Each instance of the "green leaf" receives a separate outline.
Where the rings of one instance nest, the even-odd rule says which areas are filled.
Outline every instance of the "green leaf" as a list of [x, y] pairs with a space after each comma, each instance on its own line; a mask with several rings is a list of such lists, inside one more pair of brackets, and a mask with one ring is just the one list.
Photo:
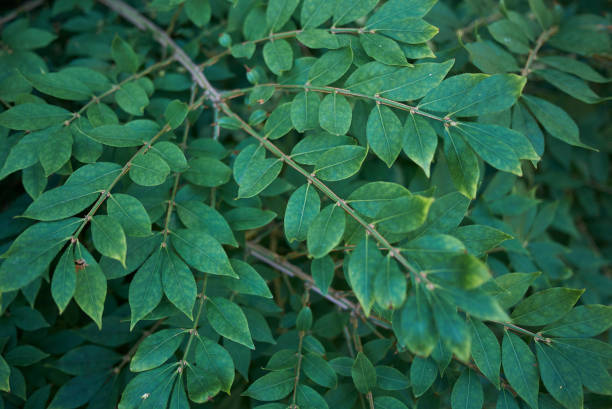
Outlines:
[[[146, 406], [152, 407], [165, 407], [167, 403], [173, 384], [177, 374], [177, 368], [176, 364], [167, 364], [153, 370], [141, 373], [132, 378], [123, 391], [118, 407], [118, 409], [134, 409], [141, 408], [143, 403], [143, 396], [147, 396], [146, 401]], [[187, 377], [189, 383], [189, 371]]]
[[541, 274], [538, 272], [536, 273], [509, 273], [495, 278], [487, 283], [483, 284], [483, 288], [498, 301], [499, 305], [503, 308], [507, 308], [511, 307], [520, 301], [533, 281]]
[[313, 278], [315, 285], [322, 291], [323, 295], [327, 294], [328, 290], [331, 285], [334, 276], [334, 272], [335, 268], [333, 260], [329, 256], [325, 256], [321, 258], [313, 259], [311, 263], [311, 274]]
[[203, 203], [196, 201], [176, 202], [176, 208], [180, 219], [186, 227], [202, 231], [213, 237], [221, 243], [237, 247], [238, 244], [228, 223], [222, 215], [215, 209]]
[[326, 255], [335, 247], [339, 244], [343, 236], [346, 222], [345, 217], [344, 210], [339, 207], [335, 204], [330, 204], [321, 211], [313, 220], [308, 230], [307, 239], [308, 252], [315, 258], [320, 258]]
[[320, 198], [315, 188], [310, 184], [305, 184], [294, 191], [288, 200], [284, 218], [284, 228], [285, 236], [290, 243], [294, 241], [302, 241], [306, 239], [309, 226], [320, 211]]
[[233, 230], [237, 231], [257, 229], [257, 228], [262, 227], [270, 223], [276, 217], [276, 213], [272, 211], [249, 207], [243, 207], [234, 209], [226, 213], [225, 217]]
[[122, 109], [129, 114], [139, 116], [144, 114], [144, 109], [149, 103], [149, 99], [145, 90], [141, 86], [134, 82], [129, 82], [121, 87], [115, 94], [115, 100], [121, 109]]
[[438, 370], [434, 361], [430, 358], [423, 358], [416, 355], [410, 367], [410, 377], [414, 396], [418, 398], [424, 394], [431, 386], [437, 378]]
[[383, 256], [378, 249], [377, 244], [366, 235], [356, 246], [351, 255], [348, 268], [348, 275], [351, 286], [365, 313], [368, 317], [375, 301], [374, 292], [374, 285], [377, 274], [380, 274], [379, 267], [384, 260]]
[[[414, 9], [419, 6], [418, 4], [406, 5], [395, 1], [395, 9], [390, 7], [394, 2], [389, 2], [384, 5], [368, 19], [365, 28], [392, 38], [403, 43], [418, 44], [426, 42], [433, 38], [439, 31], [439, 29], [420, 18]], [[400, 6], [403, 9], [399, 10]]]
[[601, 75], [587, 64], [579, 60], [563, 56], [538, 56], [538, 61], [543, 63], [558, 70], [569, 73], [588, 81], [602, 83], [609, 82], [609, 80]]
[[117, 193], [118, 194], [112, 194], [106, 202], [108, 215], [113, 219], [119, 222], [126, 234], [132, 236], [145, 237], [151, 235], [151, 221], [145, 208], [139, 200], [130, 195]]
[[298, 385], [296, 390], [297, 394], [297, 403], [300, 408], [309, 409], [330, 409], [325, 399], [314, 389], [308, 386], [304, 385]]
[[223, 281], [225, 285], [237, 293], [254, 295], [272, 299], [272, 295], [265, 280], [261, 276], [251, 265], [243, 261], [236, 259], [230, 259], [231, 266], [237, 274], [239, 279], [237, 280], [232, 278], [224, 279]]
[[403, 130], [403, 150], [410, 159], [423, 169], [426, 176], [430, 177], [430, 165], [433, 159], [437, 147], [438, 139], [434, 129], [424, 118], [411, 114], [406, 119]]
[[370, 392], [376, 386], [377, 382], [376, 372], [374, 367], [370, 361], [363, 352], [359, 351], [351, 369], [351, 375], [356, 388], [359, 392], [364, 393]]
[[230, 168], [224, 163], [219, 160], [209, 157], [198, 157], [190, 160], [188, 164], [189, 168], [183, 175], [186, 180], [198, 186], [211, 187], [216, 187], [225, 184], [230, 180], [232, 172]]
[[463, 318], [459, 316], [456, 310], [456, 306], [445, 300], [438, 298], [433, 303], [433, 313], [436, 325], [441, 339], [450, 350], [461, 360], [466, 361], [469, 359], [471, 348], [471, 335], [468, 327]]
[[293, 110], [293, 103], [285, 103], [277, 106], [268, 119], [264, 127], [264, 133], [269, 139], [274, 140], [283, 136], [293, 129], [293, 123], [291, 114]]
[[43, 93], [60, 99], [78, 101], [82, 101], [90, 99], [92, 95], [91, 90], [83, 82], [71, 75], [66, 73], [59, 72], [55, 73], [31, 74], [26, 73], [22, 73], [31, 85], [37, 90]]
[[525, 77], [512, 74], [497, 74], [484, 79], [475, 84], [466, 94], [458, 96], [459, 100], [458, 104], [454, 106], [451, 115], [466, 116], [470, 116], [481, 115], [503, 111], [516, 103], [517, 99], [521, 94], [526, 82]]
[[48, 31], [37, 28], [29, 27], [21, 30], [15, 30], [8, 34], [8, 29], [3, 32], [2, 37], [3, 41], [11, 48], [17, 50], [31, 50], [45, 47], [58, 37]]
[[291, 152], [292, 159], [301, 164], [314, 165], [324, 153], [334, 147], [344, 145], [351, 145], [354, 141], [352, 137], [340, 135], [334, 135], [323, 132], [320, 133], [310, 134], [301, 139], [297, 144], [295, 144]]
[[388, 309], [398, 309], [403, 303], [406, 296], [406, 289], [407, 285], [405, 276], [400, 269], [396, 261], [388, 255], [380, 262], [374, 283], [374, 297], [379, 305]]
[[454, 131], [459, 133], [465, 138], [467, 142], [481, 158], [495, 168], [504, 171], [518, 175], [522, 175], [520, 159], [517, 153], [507, 141], [501, 138], [505, 133], [505, 128], [493, 125], [475, 125], [466, 123], [463, 123], [451, 129], [451, 134]]
[[79, 270], [78, 270], [74, 295], [74, 299], [79, 306], [88, 316], [92, 318], [100, 330], [102, 326], [102, 317], [107, 290], [106, 278], [99, 265], [83, 245], [78, 243], [74, 253], [77, 260], [81, 259], [85, 262]]
[[433, 199], [422, 196], [414, 195], [409, 196], [404, 196], [391, 200], [383, 206], [376, 215], [374, 223], [378, 225], [381, 229], [394, 233], [404, 233], [412, 231], [421, 226], [426, 220], [430, 206], [433, 202]]
[[333, 14], [335, 6], [335, 3], [327, 0], [304, 0], [302, 6], [300, 16], [301, 26], [305, 29], [318, 27], [329, 19]]
[[376, 366], [375, 369], [376, 371], [378, 387], [384, 390], [391, 391], [403, 390], [410, 387], [410, 382], [408, 378], [401, 372], [395, 368], [390, 366]]
[[526, 325], [535, 326], [546, 325], [559, 319], [569, 312], [573, 306], [584, 292], [584, 290], [556, 287], [537, 292], [521, 301], [514, 309], [511, 316], [513, 322], [519, 325]]
[[539, 76], [560, 90], [579, 100], [589, 104], [594, 104], [606, 99], [600, 97], [590, 88], [586, 82], [574, 76], [556, 70], [548, 69], [539, 69], [534, 72]]
[[503, 49], [491, 41], [480, 41], [466, 44], [465, 47], [470, 55], [470, 59], [475, 66], [485, 73], [492, 74], [498, 73], [519, 71], [519, 68], [513, 55]]
[[302, 132], [316, 128], [319, 122], [319, 114], [320, 96], [315, 92], [301, 92], [295, 96], [291, 104], [291, 111], [290, 115], [293, 126], [298, 132]]
[[375, 7], [379, 0], [337, 0], [333, 18], [334, 26], [341, 26], [354, 21], [367, 14]]
[[33, 346], [29, 345], [22, 345], [14, 348], [5, 353], [5, 357], [7, 361], [10, 365], [17, 366], [30, 366], [46, 358], [50, 355]]
[[[37, 278], [42, 274], [78, 227], [82, 220], [75, 218], [71, 218], [62, 221], [47, 223], [37, 223], [27, 228], [17, 237], [3, 256], [4, 260], [0, 267], [0, 290], [4, 293], [22, 288]], [[22, 267], [28, 265], [27, 270]]]
[[263, 48], [263, 54], [265, 62], [268, 67], [274, 74], [279, 75], [282, 73], [291, 69], [293, 65], [293, 53], [290, 45], [286, 40], [280, 39], [279, 40], [271, 41], [266, 43]]
[[172, 129], [174, 129], [180, 126], [186, 118], [189, 111], [189, 106], [185, 103], [178, 100], [172, 100], [168, 105], [164, 113], [164, 117]]
[[321, 155], [315, 164], [315, 174], [321, 179], [327, 181], [336, 181], [344, 179], [354, 175], [359, 171], [364, 160], [367, 154], [367, 150], [363, 147], [351, 145], [343, 145], [331, 148]]
[[529, 47], [529, 39], [517, 24], [508, 19], [504, 19], [492, 23], [487, 26], [488, 30], [497, 42], [507, 47], [512, 52], [520, 54], [528, 54], [530, 50]]
[[119, 222], [111, 216], [101, 215], [97, 215], [91, 218], [93, 244], [100, 253], [110, 258], [118, 260], [124, 267], [127, 251], [127, 244], [125, 234]]
[[288, 22], [301, 0], [270, 0], [266, 10], [266, 18], [268, 29], [272, 32], [278, 31]]
[[251, 349], [255, 349], [252, 340], [247, 320], [243, 312], [238, 305], [226, 299], [219, 297], [208, 297], [206, 305], [206, 315], [209, 322], [215, 331], [224, 337], [243, 345]]
[[119, 71], [122, 71], [130, 73], [135, 73], [140, 65], [140, 60], [138, 56], [130, 45], [118, 36], [115, 36], [112, 43], [111, 52], [112, 57], [116, 64]]
[[591, 305], [582, 305], [574, 308], [564, 316], [558, 320], [546, 326], [541, 332], [548, 335], [563, 337], [589, 337], [596, 336], [609, 329], [612, 324], [612, 307], [597, 304]]
[[76, 408], [85, 404], [93, 398], [105, 381], [107, 375], [103, 373], [95, 373], [74, 377], [62, 385], [47, 408], [51, 409]]
[[5, 360], [1, 355], [0, 358], [0, 390], [7, 392], [10, 392], [10, 386], [9, 379], [11, 370]]
[[69, 119], [71, 115], [69, 111], [57, 106], [45, 104], [31, 103], [24, 103], [15, 106], [1, 113], [0, 114], [0, 126], [17, 130], [38, 130], [59, 124]]
[[330, 84], [338, 80], [347, 72], [351, 65], [353, 60], [353, 53], [350, 47], [345, 47], [338, 50], [327, 51], [324, 55], [317, 59], [308, 72], [308, 80], [311, 85], [322, 86]]
[[73, 128], [78, 135], [82, 135], [92, 140], [108, 146], [121, 147], [141, 146], [146, 140], [141, 137], [135, 130], [129, 126], [132, 122], [124, 125], [112, 124], [105, 124], [92, 129], [88, 128], [86, 121], [81, 120], [74, 123]]
[[189, 397], [194, 403], [202, 403], [206, 402], [218, 394], [221, 389], [221, 385], [218, 377], [214, 376], [208, 368], [193, 365], [189, 365], [187, 372], [187, 386]]
[[374, 409], [409, 409], [406, 405], [397, 399], [392, 397], [386, 396], [378, 396], [374, 398]]
[[185, 329], [165, 329], [148, 336], [139, 344], [135, 353], [130, 362], [130, 370], [133, 372], [141, 372], [156, 368], [160, 366], [172, 356], [184, 340], [186, 333]]
[[[168, 404], [168, 409], [190, 409], [188, 398], [183, 385], [183, 381], [177, 381], [174, 386], [170, 400]], [[187, 0], [188, 3], [195, 0]]]
[[554, 16], [552, 12], [550, 11], [542, 0], [528, 0], [530, 8], [535, 15], [542, 28], [546, 29], [552, 25]]
[[374, 59], [384, 64], [404, 66], [408, 64], [405, 55], [397, 43], [393, 39], [377, 34], [361, 34], [359, 37], [361, 44], [367, 54]]
[[498, 395], [496, 406], [496, 409], [520, 409], [516, 401], [511, 392], [505, 389], [501, 389]]
[[76, 286], [76, 278], [74, 253], [74, 249], [72, 245], [69, 245], [60, 258], [54, 271], [51, 284], [51, 292], [53, 299], [59, 308], [60, 314], [64, 311], [74, 294]]
[[61, 186], [47, 191], [38, 197], [26, 210], [23, 215], [25, 217], [38, 220], [47, 221], [57, 220], [72, 216], [80, 212], [85, 209], [93, 203], [99, 195], [97, 191], [86, 186], [65, 184]]
[[431, 308], [428, 302], [424, 297], [421, 287], [417, 287], [414, 296], [409, 297], [403, 306], [394, 312], [392, 321], [394, 333], [397, 337], [400, 344], [406, 347], [415, 354], [426, 357], [432, 352], [438, 339], [438, 334], [436, 330]]
[[334, 135], [344, 135], [349, 131], [352, 118], [352, 109], [349, 103], [345, 97], [337, 93], [333, 93], [326, 96], [321, 103], [318, 114], [318, 122], [323, 129]]
[[492, 227], [484, 225], [470, 225], [468, 226], [462, 226], [456, 229], [452, 234], [459, 239], [460, 239], [470, 253], [479, 256], [495, 248], [505, 241], [513, 238], [511, 236], [505, 233]]
[[382, 182], [375, 182], [367, 183], [357, 189], [350, 194], [348, 202], [359, 212], [368, 217], [374, 217], [379, 213], [381, 209], [391, 201], [398, 198], [411, 195], [410, 191], [398, 183]]
[[63, 127], [57, 131], [53, 133], [44, 141], [42, 145], [38, 147], [38, 157], [44, 171], [45, 176], [49, 176], [62, 168], [62, 166], [68, 162], [72, 154], [73, 139], [69, 129], [67, 127]]
[[472, 343], [471, 353], [475, 363], [480, 370], [491, 382], [498, 390], [500, 386], [501, 349], [498, 340], [490, 329], [479, 320], [471, 319], [469, 321], [471, 329]]
[[436, 0], [390, 0], [380, 6], [368, 21], [368, 26], [375, 22], [381, 22], [393, 18], [422, 17], [427, 14], [436, 3]]
[[417, 64], [411, 67], [393, 67], [374, 61], [363, 65], [351, 74], [345, 83], [345, 87], [356, 92], [372, 95], [379, 95], [393, 100], [402, 101], [416, 99], [422, 97], [433, 88], [438, 86], [453, 65], [455, 60], [450, 60], [442, 63], [427, 63]]
[[42, 315], [38, 310], [33, 309], [29, 307], [18, 307], [16, 308], [11, 308], [10, 312], [11, 316], [11, 321], [16, 327], [26, 331], [35, 331], [40, 329], [45, 328], [50, 326]]
[[107, 370], [120, 361], [123, 356], [110, 349], [94, 345], [85, 345], [70, 350], [57, 361], [57, 368], [68, 374], [75, 375], [85, 375], [89, 373], [97, 372]]
[[323, 48], [332, 49], [336, 49], [340, 47], [340, 44], [336, 36], [325, 29], [308, 29], [300, 32], [297, 36], [298, 41], [309, 48], [316, 49]]
[[131, 311], [131, 317], [130, 330], [159, 304], [163, 297], [163, 293], [161, 277], [162, 261], [162, 251], [159, 249], [152, 254], [138, 270], [131, 281], [129, 288], [129, 303]]
[[[210, 20], [212, 11], [209, 0], [187, 0], [185, 3], [185, 12], [187, 16], [196, 26], [201, 27], [207, 24]], [[178, 400], [178, 391], [177, 393], [177, 398]], [[182, 388], [180, 390], [184, 391]], [[177, 407], [179, 406], [177, 403]]]
[[479, 380], [477, 374], [467, 367], [461, 374], [453, 386], [451, 396], [451, 405], [452, 409], [481, 409], [484, 403], [484, 395], [482, 385]]
[[509, 383], [522, 399], [523, 398], [531, 407], [537, 407], [537, 401], [539, 385], [539, 377], [535, 357], [527, 345], [517, 336], [506, 331], [504, 335], [502, 346], [502, 362], [505, 376]]
[[282, 169], [283, 165], [283, 161], [279, 158], [267, 158], [269, 159], [257, 160], [251, 160], [248, 165], [244, 176], [239, 183], [238, 198], [249, 198], [257, 195], [276, 180]]
[[536, 351], [539, 371], [544, 385], [551, 395], [566, 408], [574, 409], [583, 407], [583, 392], [581, 382], [580, 375], [572, 363], [561, 355], [553, 347], [538, 342], [536, 345]]
[[391, 167], [401, 151], [404, 139], [403, 136], [403, 129], [401, 123], [393, 111], [389, 107], [378, 104], [371, 110], [368, 119], [366, 133], [368, 142], [375, 154], [386, 163], [388, 167]]
[[251, 384], [247, 390], [241, 395], [247, 396], [260, 401], [275, 401], [286, 397], [293, 389], [295, 379], [295, 375], [294, 371], [286, 370], [288, 371], [274, 371], [261, 377]]
[[337, 386], [337, 375], [329, 363], [318, 355], [309, 353], [304, 356], [302, 362], [302, 368], [306, 376], [318, 385], [328, 388], [333, 389]]
[[163, 184], [170, 172], [170, 169], [167, 163], [158, 155], [149, 153], [144, 153], [136, 156], [132, 161], [129, 170], [129, 176], [134, 182], [142, 186], [155, 186]]
[[180, 229], [172, 232], [172, 243], [180, 256], [192, 267], [200, 271], [207, 273], [232, 277], [237, 277], [221, 244], [213, 237], [201, 231], [193, 229]]
[[450, 132], [447, 127], [444, 131], [444, 154], [451, 178], [456, 189], [470, 199], [475, 199], [478, 187], [478, 183], [480, 179], [480, 168], [478, 162], [478, 158], [472, 149], [466, 143], [463, 138]]
[[[467, 108], [463, 102], [467, 93], [475, 87], [479, 83], [490, 76], [483, 74], [471, 74], [465, 73], [450, 77], [441, 82], [440, 85], [429, 91], [419, 103], [418, 107], [429, 111], [444, 112], [454, 112], [456, 109]], [[481, 109], [487, 105], [482, 104]]]
[[189, 268], [176, 254], [165, 247], [161, 252], [161, 278], [163, 291], [169, 301], [173, 304], [188, 317], [192, 319], [193, 310], [197, 294], [197, 286], [193, 274]]
[[557, 106], [545, 100], [531, 96], [523, 96], [523, 99], [536, 118], [542, 125], [552, 136], [565, 142], [571, 145], [591, 149], [593, 149], [580, 141], [578, 127], [571, 117], [563, 110]]
[[195, 353], [196, 364], [205, 369], [209, 372], [209, 376], [217, 378], [222, 390], [229, 394], [230, 389], [234, 380], [235, 370], [232, 358], [226, 349], [205, 337], [197, 336], [197, 341]]

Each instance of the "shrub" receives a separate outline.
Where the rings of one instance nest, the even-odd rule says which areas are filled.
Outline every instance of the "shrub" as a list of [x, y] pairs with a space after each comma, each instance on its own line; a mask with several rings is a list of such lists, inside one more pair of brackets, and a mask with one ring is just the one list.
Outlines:
[[551, 6], [547, 0], [509, 1], [363, 0], [155, 0], [151, 1], [35, 0], [5, 11], [1, 19], [0, 84], [0, 179], [2, 183], [0, 293], [0, 371], [1, 407], [34, 409], [231, 408], [285, 409], [522, 408], [612, 408], [612, 350], [607, 332], [612, 324], [610, 270], [606, 255], [612, 251], [608, 108], [604, 103], [610, 66], [609, 20], [595, 1]]

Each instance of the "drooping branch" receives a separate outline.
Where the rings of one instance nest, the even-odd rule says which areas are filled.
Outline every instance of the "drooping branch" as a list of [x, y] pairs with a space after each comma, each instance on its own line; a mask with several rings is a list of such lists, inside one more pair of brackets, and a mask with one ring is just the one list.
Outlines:
[[44, 4], [44, 0], [33, 0], [29, 1], [18, 7], [4, 16], [0, 18], [0, 27], [1, 27], [8, 22], [16, 18], [19, 14], [27, 12], [32, 10]]
[[262, 136], [229, 107], [223, 100], [221, 93], [214, 88], [195, 64], [177, 44], [160, 28], [133, 8], [118, 0], [98, 0], [108, 6], [139, 28], [152, 31], [156, 39], [161, 45], [170, 47], [174, 52], [175, 59], [191, 73], [195, 82], [205, 91], [204, 96], [211, 100], [216, 108], [224, 112], [227, 116], [235, 119], [240, 125], [243, 130], [256, 139], [269, 151], [306, 178], [308, 182], [312, 184], [345, 211], [351, 217], [356, 221], [397, 260], [411, 275], [415, 281], [424, 281], [429, 289], [433, 289], [434, 285], [430, 283], [426, 275], [418, 271], [374, 226], [365, 220], [345, 201], [313, 174], [302, 167], [269, 140]]

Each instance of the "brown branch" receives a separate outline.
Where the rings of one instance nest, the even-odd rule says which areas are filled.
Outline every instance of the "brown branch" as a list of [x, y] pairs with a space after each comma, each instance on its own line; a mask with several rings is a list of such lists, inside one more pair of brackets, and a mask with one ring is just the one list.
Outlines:
[[558, 31], [558, 26], [554, 26], [544, 31], [543, 31], [537, 39], [535, 47], [529, 51], [528, 57], [524, 67], [521, 71], [521, 76], [527, 77], [531, 71], [531, 66], [536, 59], [537, 59], [537, 55], [542, 46]]
[[32, 10], [44, 4], [44, 0], [33, 0], [29, 1], [18, 7], [4, 16], [0, 18], [0, 27], [1, 27], [8, 22], [16, 18], [19, 14], [27, 12]]

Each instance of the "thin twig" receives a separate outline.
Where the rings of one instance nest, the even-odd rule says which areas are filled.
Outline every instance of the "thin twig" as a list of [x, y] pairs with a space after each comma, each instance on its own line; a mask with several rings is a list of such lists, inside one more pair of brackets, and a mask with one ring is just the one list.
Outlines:
[[531, 71], [531, 66], [537, 58], [537, 54], [546, 41], [555, 34], [558, 30], [558, 26], [554, 26], [544, 31], [543, 31], [537, 39], [535, 47], [529, 51], [528, 57], [524, 67], [521, 71], [521, 76], [527, 77]]
[[368, 95], [340, 88], [325, 86], [315, 86], [307, 84], [290, 84], [266, 83], [255, 86], [226, 92], [221, 94], [224, 99], [231, 99], [244, 94], [258, 87], [263, 87], [267, 86], [285, 90], [292, 92], [310, 91], [328, 94], [339, 94], [345, 96], [371, 100], [379, 104], [387, 106], [405, 111], [422, 116], [448, 124], [457, 125], [457, 122], [445, 117], [441, 117], [422, 110], [418, 107], [399, 102], [386, 98], [380, 96], [380, 94], [374, 95]]
[[44, 0], [32, 0], [34, 1], [29, 1], [18, 7], [4, 16], [0, 18], [0, 27], [1, 27], [8, 22], [16, 18], [19, 14], [30, 11], [44, 4]]
[[[169, 231], [169, 224], [171, 217], [175, 204], [175, 198], [177, 193], [181, 175], [181, 172], [176, 172], [175, 178], [169, 202], [164, 224], [163, 233], [163, 237], [162, 246], [165, 247], [166, 246], [167, 238]], [[179, 146], [183, 153], [186, 149], [186, 144], [189, 133], [191, 123], [187, 119], [186, 121], [182, 139]], [[191, 90], [190, 101], [190, 106], [194, 104], [196, 92], [196, 88], [192, 86]]]

